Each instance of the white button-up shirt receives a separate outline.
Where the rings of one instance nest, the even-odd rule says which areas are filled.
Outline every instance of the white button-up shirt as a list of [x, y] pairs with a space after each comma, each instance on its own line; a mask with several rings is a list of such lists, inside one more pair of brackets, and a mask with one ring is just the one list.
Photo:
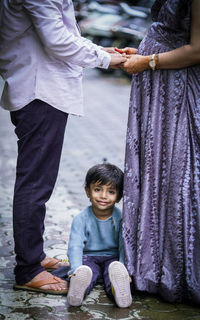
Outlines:
[[18, 110], [33, 100], [38, 99], [42, 100], [54, 107], [65, 112], [78, 115], [83, 115], [82, 73], [82, 68], [90, 68], [99, 67], [108, 68], [110, 61], [110, 55], [99, 47], [81, 36], [77, 27], [72, 0], [0, 0], [0, 74], [4, 80], [5, 84], [0, 103], [3, 108], [12, 111]]

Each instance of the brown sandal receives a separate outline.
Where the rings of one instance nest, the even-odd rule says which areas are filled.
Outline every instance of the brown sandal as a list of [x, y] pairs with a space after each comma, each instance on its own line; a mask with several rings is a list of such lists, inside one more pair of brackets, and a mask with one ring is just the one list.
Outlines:
[[21, 285], [15, 284], [13, 287], [13, 289], [18, 290], [24, 290], [37, 292], [49, 294], [60, 295], [64, 295], [68, 293], [68, 289], [62, 290], [45, 289], [39, 288], [42, 286], [49, 284], [54, 284], [64, 282], [63, 280], [55, 276], [52, 276], [52, 278], [42, 280], [34, 281], [30, 284], [32, 285]]
[[[57, 269], [61, 266], [69, 266], [69, 263], [65, 260], [61, 260], [54, 258], [50, 258], [50, 261], [45, 264], [41, 265], [48, 271], [53, 271]], [[56, 266], [57, 265], [59, 266]]]

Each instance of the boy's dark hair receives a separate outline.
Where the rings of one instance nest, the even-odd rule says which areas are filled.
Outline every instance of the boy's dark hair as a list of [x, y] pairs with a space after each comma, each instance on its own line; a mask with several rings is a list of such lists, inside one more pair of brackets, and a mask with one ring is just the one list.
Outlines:
[[122, 197], [123, 193], [123, 173], [121, 169], [114, 165], [109, 163], [104, 163], [102, 164], [98, 164], [94, 166], [89, 169], [86, 175], [85, 182], [85, 186], [89, 188], [91, 183], [94, 183], [99, 182], [101, 186], [102, 185], [109, 183], [114, 187], [116, 188], [118, 192], [118, 196], [117, 198], [118, 202]]

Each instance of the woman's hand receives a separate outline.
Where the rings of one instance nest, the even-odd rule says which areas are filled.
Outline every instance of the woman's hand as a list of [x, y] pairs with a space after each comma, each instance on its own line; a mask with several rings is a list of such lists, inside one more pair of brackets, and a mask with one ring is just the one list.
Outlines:
[[127, 47], [122, 49], [115, 48], [115, 51], [123, 55], [126, 55], [127, 61], [121, 64], [121, 68], [127, 72], [132, 74], [135, 73], [143, 71], [147, 69], [149, 69], [149, 63], [150, 57], [148, 56], [137, 55], [137, 50], [138, 49], [134, 48]]
[[120, 48], [115, 48], [115, 51], [120, 53], [123, 54], [124, 53], [128, 55], [137, 54], [137, 49], [136, 48], [132, 48], [126, 47], [127, 48], [119, 49]]
[[114, 47], [102, 47], [102, 50], [108, 52], [109, 53], [113, 53], [111, 54], [118, 53], [116, 52]]
[[127, 55], [127, 61], [123, 63], [122, 62], [121, 68], [127, 72], [131, 74], [137, 73], [145, 70], [149, 69], [149, 64], [150, 56], [145, 56], [134, 54], [132, 55]]

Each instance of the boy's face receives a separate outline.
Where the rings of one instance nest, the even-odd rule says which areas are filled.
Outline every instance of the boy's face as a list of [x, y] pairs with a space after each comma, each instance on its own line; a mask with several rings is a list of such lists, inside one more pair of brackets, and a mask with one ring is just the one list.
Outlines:
[[118, 193], [117, 189], [110, 184], [102, 185], [98, 182], [94, 182], [96, 183], [91, 183], [89, 188], [85, 186], [85, 189], [86, 193], [92, 204], [93, 209], [94, 213], [98, 218], [103, 219], [107, 219], [110, 215], [111, 217], [114, 204], [117, 202], [118, 194]]

